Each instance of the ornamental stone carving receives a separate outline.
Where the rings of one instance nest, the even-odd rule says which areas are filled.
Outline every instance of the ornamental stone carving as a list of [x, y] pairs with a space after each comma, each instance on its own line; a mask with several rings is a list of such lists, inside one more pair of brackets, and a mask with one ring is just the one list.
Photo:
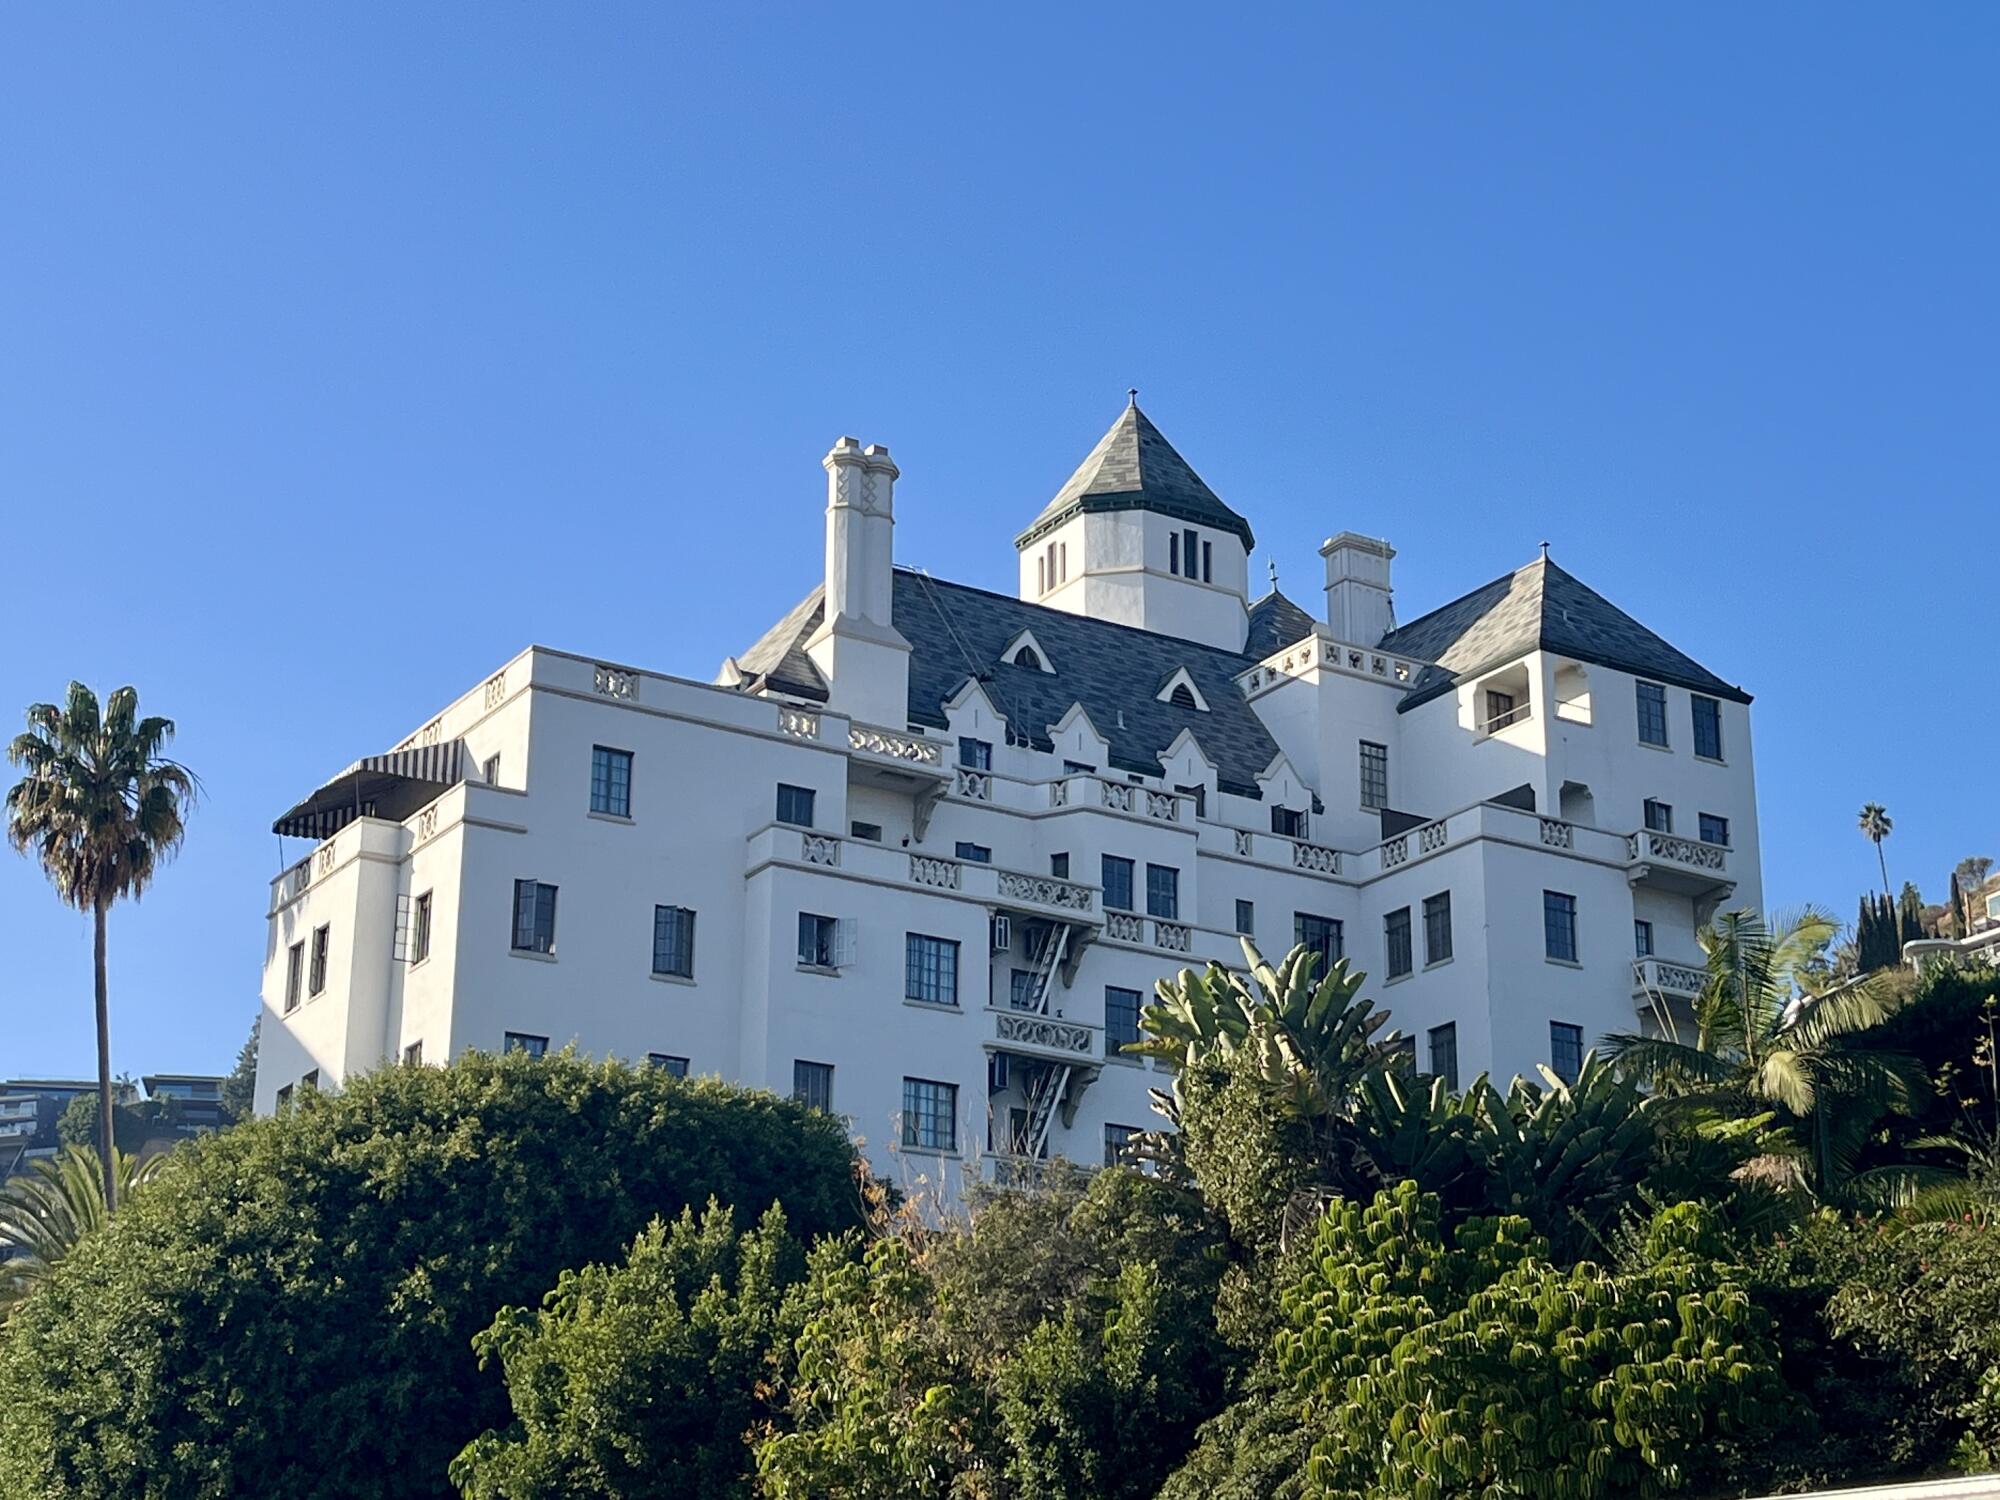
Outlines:
[[1380, 846], [1382, 869], [1394, 868], [1406, 862], [1409, 857], [1409, 843], [1407, 834], [1383, 842]]
[[961, 879], [960, 865], [955, 861], [925, 855], [911, 854], [909, 878], [913, 883], [935, 888], [956, 890], [960, 888]]
[[417, 816], [415, 832], [415, 841], [421, 843], [435, 835], [438, 825], [438, 808], [433, 804], [422, 809]]
[[991, 801], [992, 781], [991, 774], [961, 767], [956, 770], [955, 789], [958, 795], [970, 800]]
[[1340, 873], [1340, 851], [1329, 847], [1294, 841], [1293, 846], [1293, 863], [1296, 868], [1316, 873], [1332, 875]]
[[1060, 1052], [1089, 1056], [1095, 1051], [1094, 1030], [1087, 1025], [1021, 1012], [995, 1011], [995, 1040]]
[[1253, 833], [1248, 830], [1234, 830], [1234, 843], [1235, 853], [1241, 857], [1253, 857]]
[[1651, 857], [1706, 870], [1723, 871], [1726, 864], [1726, 851], [1722, 846], [1704, 843], [1683, 837], [1648, 831], [1644, 834], [1648, 853]]
[[1553, 848], [1570, 849], [1574, 848], [1574, 830], [1570, 824], [1554, 819], [1542, 818], [1540, 822], [1540, 839], [1543, 845]]
[[490, 678], [484, 686], [484, 706], [487, 711], [495, 708], [503, 702], [507, 693], [506, 675], [504, 671]]
[[1135, 794], [1138, 789], [1131, 785], [1099, 779], [1102, 806], [1114, 811], [1131, 812], [1135, 811]]
[[801, 857], [805, 863], [826, 866], [838, 866], [840, 862], [840, 840], [830, 835], [806, 832], [801, 835]]
[[598, 694], [620, 700], [636, 701], [638, 695], [638, 674], [623, 669], [599, 663], [593, 670], [593, 688]]
[[1439, 821], [1422, 826], [1418, 831], [1419, 853], [1427, 853], [1443, 847], [1447, 841], [1448, 833], [1445, 822]]
[[1031, 876], [1009, 871], [999, 871], [998, 876], [998, 893], [1001, 898], [1085, 912], [1092, 910], [1094, 904], [1092, 888], [1051, 877]]
[[1106, 913], [1105, 934], [1107, 938], [1132, 942], [1143, 942], [1144, 928], [1143, 920], [1133, 913], [1113, 911]]
[[1152, 791], [1145, 792], [1146, 800], [1146, 812], [1148, 816], [1157, 820], [1173, 822], [1177, 821], [1178, 807], [1178, 798], [1172, 794]]
[[1154, 920], [1154, 944], [1166, 951], [1186, 953], [1191, 949], [1191, 928], [1185, 924], [1159, 919]]
[[788, 706], [780, 706], [778, 713], [778, 726], [781, 732], [792, 737], [817, 740], [820, 734], [820, 715], [815, 712]]
[[849, 740], [851, 748], [920, 764], [937, 765], [941, 759], [941, 746], [913, 736], [867, 726], [853, 725], [850, 729]]

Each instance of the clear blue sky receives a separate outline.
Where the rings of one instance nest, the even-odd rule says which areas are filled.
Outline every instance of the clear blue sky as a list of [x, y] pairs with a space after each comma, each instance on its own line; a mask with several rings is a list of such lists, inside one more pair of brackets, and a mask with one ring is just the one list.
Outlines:
[[[825, 448], [842, 432], [889, 444], [900, 461], [898, 556], [958, 580], [1012, 588], [1012, 539], [1116, 414], [1126, 386], [1271, 549], [1289, 592], [1315, 602], [1318, 540], [1345, 527], [1391, 537], [1405, 618], [1531, 559], [1537, 545], [1708, 665], [1753, 690], [1768, 891], [1849, 911], [1877, 873], [1854, 813], [1869, 798], [1892, 809], [1891, 874], [1936, 895], [1959, 856], [2000, 850], [1991, 780], [2000, 727], [1993, 661], [2000, 11], [1990, 6], [1576, 6], [1172, 7], [253, 6], [6, 8], [0, 26], [0, 712], [60, 693], [67, 679], [138, 684], [208, 788], [183, 855], [112, 927], [115, 1066], [133, 1071], [225, 1069], [254, 1014], [275, 814], [348, 761], [387, 747], [531, 640], [704, 678], [816, 581]], [[25, 860], [0, 850], [0, 1076], [91, 1067], [89, 936]]]

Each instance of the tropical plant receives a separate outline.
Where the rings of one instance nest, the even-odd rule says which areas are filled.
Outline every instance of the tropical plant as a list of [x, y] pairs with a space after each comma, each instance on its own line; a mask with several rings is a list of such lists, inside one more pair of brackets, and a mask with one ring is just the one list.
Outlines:
[[179, 848], [198, 786], [191, 771], [163, 754], [175, 734], [173, 721], [159, 716], [139, 717], [137, 691], [127, 685], [113, 692], [100, 710], [98, 697], [81, 682], [71, 682], [65, 704], [38, 703], [27, 708], [28, 729], [10, 743], [7, 757], [25, 773], [6, 795], [9, 840], [18, 850], [35, 856], [63, 903], [92, 914], [101, 1181], [107, 1207], [115, 1212], [118, 1196], [113, 1120], [107, 958], [108, 911], [118, 899], [140, 897], [159, 868]]
[[1875, 846], [1881, 871], [1884, 894], [1889, 896], [1889, 882], [1883, 845], [1893, 828], [1892, 820], [1883, 805], [1875, 802], [1868, 802], [1862, 807], [1858, 816], [1858, 828]]
[[[0, 1184], [0, 1256], [0, 1323], [5, 1321], [11, 1309], [46, 1281], [86, 1234], [102, 1229], [110, 1217], [95, 1151], [70, 1146], [54, 1157], [37, 1159]], [[166, 1158], [156, 1156], [143, 1163], [135, 1156], [121, 1150], [113, 1155], [121, 1198], [155, 1174]]]
[[1691, 1110], [1741, 1116], [1773, 1109], [1782, 1113], [1775, 1141], [1792, 1155], [1802, 1182], [1821, 1198], [1844, 1201], [1869, 1194], [1908, 1194], [1922, 1174], [1917, 1168], [1857, 1169], [1870, 1133], [1886, 1114], [1909, 1113], [1930, 1082], [1920, 1063], [1905, 1053], [1872, 1047], [1866, 1034], [1895, 1010], [1894, 991], [1877, 976], [1865, 976], [1813, 994], [1804, 983], [1838, 930], [1831, 916], [1810, 908], [1769, 925], [1754, 912], [1725, 911], [1696, 935], [1706, 955], [1706, 981], [1692, 1005], [1692, 1035], [1683, 1035], [1670, 1012], [1662, 1012], [1665, 1035], [1618, 1034], [1605, 1039], [1615, 1063]]

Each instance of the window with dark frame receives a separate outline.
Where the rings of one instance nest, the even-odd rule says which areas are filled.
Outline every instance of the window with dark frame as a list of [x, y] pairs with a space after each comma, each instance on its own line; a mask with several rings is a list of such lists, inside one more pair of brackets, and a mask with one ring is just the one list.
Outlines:
[[300, 1003], [304, 979], [305, 957], [305, 943], [302, 941], [291, 945], [288, 951], [287, 974], [284, 1001], [284, 1012], [289, 1013], [297, 1008]]
[[1204, 538], [1201, 545], [1202, 553], [1202, 581], [1206, 583], [1212, 583], [1212, 543]]
[[799, 1059], [794, 1061], [793, 1099], [808, 1108], [824, 1113], [832, 1113], [833, 1065], [820, 1062]]
[[838, 931], [838, 919], [829, 916], [802, 912], [798, 916], [798, 962], [807, 967], [829, 969], [837, 967]]
[[1385, 745], [1363, 740], [1359, 742], [1361, 804], [1362, 808], [1379, 810], [1389, 806], [1389, 782], [1388, 751]]
[[512, 946], [515, 950], [553, 955], [558, 887], [533, 880], [515, 880], [515, 889]]
[[959, 765], [964, 768], [984, 771], [991, 770], [993, 743], [967, 736], [960, 736], [958, 743]]
[[322, 993], [326, 987], [330, 948], [330, 925], [321, 925], [313, 932], [308, 992], [309, 996], [316, 996]]
[[1645, 800], [1643, 808], [1644, 825], [1647, 830], [1671, 834], [1673, 827], [1672, 806], [1663, 802], [1650, 798]]
[[1409, 975], [1414, 969], [1410, 907], [1404, 906], [1386, 914], [1384, 920], [1385, 937], [1388, 971], [1388, 978], [1393, 979]]
[[1485, 694], [1486, 704], [1486, 721], [1483, 727], [1488, 734], [1518, 721], [1515, 695], [1500, 690], [1488, 689]]
[[1115, 1166], [1125, 1161], [1133, 1139], [1142, 1133], [1139, 1129], [1122, 1124], [1106, 1123], [1104, 1127], [1104, 1165], [1108, 1167]]
[[603, 746], [594, 746], [592, 752], [590, 806], [591, 812], [618, 817], [629, 817], [633, 756], [631, 752]]
[[1009, 977], [1009, 1007], [1014, 1010], [1029, 1011], [1036, 1007], [1036, 971], [1012, 968]]
[[653, 1052], [648, 1054], [648, 1065], [658, 1069], [677, 1079], [687, 1079], [690, 1066], [690, 1059], [684, 1056]]
[[316, 1068], [307, 1071], [301, 1078], [298, 1086], [303, 1090], [318, 1091], [320, 1081], [320, 1070]]
[[1566, 1084], [1575, 1084], [1580, 1076], [1583, 1051], [1583, 1033], [1580, 1025], [1552, 1021], [1550, 1025], [1550, 1069]]
[[1296, 839], [1307, 838], [1308, 814], [1302, 810], [1275, 806], [1270, 809], [1272, 833]]
[[275, 1099], [275, 1107], [281, 1111], [287, 1108], [291, 1104], [294, 1093], [294, 1086], [289, 1084], [279, 1088], [276, 1092]]
[[1255, 926], [1255, 910], [1253, 901], [1238, 899], [1234, 902], [1235, 910], [1235, 930], [1239, 935], [1254, 936]]
[[1392, 1039], [1386, 1046], [1386, 1061], [1389, 1067], [1414, 1078], [1418, 1071], [1416, 1038], [1411, 1034]]
[[1645, 919], [1635, 919], [1634, 928], [1635, 954], [1641, 958], [1652, 956], [1655, 952], [1653, 922]]
[[406, 1045], [402, 1054], [402, 1061], [405, 1066], [421, 1066], [423, 1059], [423, 1042], [419, 1040]]
[[522, 1052], [533, 1058], [541, 1058], [546, 1056], [550, 1039], [546, 1036], [508, 1031], [503, 1034], [503, 1053]]
[[1339, 920], [1320, 915], [1294, 912], [1294, 945], [1306, 947], [1321, 956], [1315, 978], [1324, 978], [1331, 969], [1344, 955], [1343, 925]]
[[1094, 774], [1097, 768], [1094, 764], [1066, 759], [1064, 763], [1064, 775], [1085, 774]]
[[1143, 1000], [1140, 990], [1108, 986], [1105, 991], [1105, 1040], [1106, 1056], [1113, 1058], [1127, 1056], [1120, 1051], [1124, 1045], [1140, 1040], [1139, 1017]]
[[1704, 812], [1698, 815], [1700, 842], [1727, 847], [1729, 844], [1729, 822], [1727, 818]]
[[1173, 790], [1178, 794], [1190, 798], [1194, 804], [1196, 818], [1206, 818], [1206, 784], [1196, 784], [1194, 785], [1176, 785]]
[[1453, 940], [1451, 894], [1447, 891], [1428, 896], [1423, 903], [1426, 965], [1433, 965], [1450, 960], [1453, 956]]
[[1193, 580], [1198, 574], [1198, 536], [1195, 530], [1188, 528], [1183, 531], [1182, 564], [1183, 575]]
[[956, 857], [963, 861], [986, 864], [992, 863], [992, 851], [990, 847], [967, 841], [957, 841], [955, 847]]
[[850, 826], [850, 836], [858, 840], [881, 843], [883, 836], [882, 825], [860, 821], [851, 821]]
[[1719, 699], [1696, 694], [1691, 696], [1691, 706], [1694, 753], [1697, 757], [1720, 761], [1723, 757]]
[[1133, 909], [1135, 863], [1132, 859], [1107, 854], [1102, 856], [1101, 867], [1104, 906], [1109, 910], [1129, 911]]
[[1050, 854], [1050, 871], [1053, 878], [1066, 880], [1070, 878], [1070, 856], [1068, 852]]
[[906, 933], [906, 976], [905, 999], [928, 1004], [958, 1006], [958, 972], [960, 944], [955, 941], [919, 933]]
[[954, 1083], [905, 1076], [903, 1081], [902, 1144], [906, 1148], [952, 1151], [957, 1150], [956, 1108], [958, 1089]]
[[1455, 1023], [1448, 1022], [1432, 1028], [1428, 1032], [1430, 1072], [1443, 1081], [1448, 1089], [1455, 1091], [1459, 1088], [1458, 1064]]
[[1636, 704], [1638, 736], [1641, 743], [1668, 748], [1669, 742], [1666, 707], [1666, 690], [1662, 685], [1639, 680], [1636, 684]]
[[417, 896], [413, 908], [410, 941], [411, 961], [413, 965], [424, 962], [429, 956], [431, 948], [433, 894], [427, 891]]
[[1178, 532], [1172, 532], [1169, 537], [1169, 572], [1178, 576], [1181, 570], [1180, 557], [1180, 538]]
[[694, 970], [695, 912], [687, 908], [671, 905], [656, 905], [654, 915], [652, 972], [657, 975], [692, 978]]
[[1147, 912], [1149, 916], [1174, 920], [1178, 920], [1178, 880], [1179, 872], [1178, 868], [1149, 863], [1146, 870], [1147, 884]]
[[806, 828], [814, 827], [815, 790], [781, 783], [776, 788], [776, 822]]
[[482, 777], [485, 783], [491, 786], [498, 786], [502, 758], [500, 754], [496, 753], [485, 760], [482, 767]]
[[1545, 955], [1549, 958], [1567, 962], [1577, 962], [1576, 899], [1574, 895], [1544, 890]]

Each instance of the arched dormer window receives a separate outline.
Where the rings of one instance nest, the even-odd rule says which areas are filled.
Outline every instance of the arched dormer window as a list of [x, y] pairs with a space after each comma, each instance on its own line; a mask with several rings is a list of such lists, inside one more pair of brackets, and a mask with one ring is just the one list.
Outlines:
[[1156, 693], [1157, 701], [1169, 703], [1175, 706], [1199, 712], [1208, 712], [1208, 705], [1186, 668], [1177, 668]]
[[1199, 709], [1192, 689], [1187, 684], [1183, 683], [1174, 687], [1170, 700], [1176, 706], [1188, 709]]
[[1041, 659], [1032, 647], [1024, 644], [1016, 653], [1014, 659], [1014, 664], [1038, 670], [1042, 667]]
[[1000, 654], [1000, 661], [1042, 672], [1052, 674], [1055, 670], [1051, 664], [1048, 655], [1030, 631], [1023, 630], [1010, 641]]

